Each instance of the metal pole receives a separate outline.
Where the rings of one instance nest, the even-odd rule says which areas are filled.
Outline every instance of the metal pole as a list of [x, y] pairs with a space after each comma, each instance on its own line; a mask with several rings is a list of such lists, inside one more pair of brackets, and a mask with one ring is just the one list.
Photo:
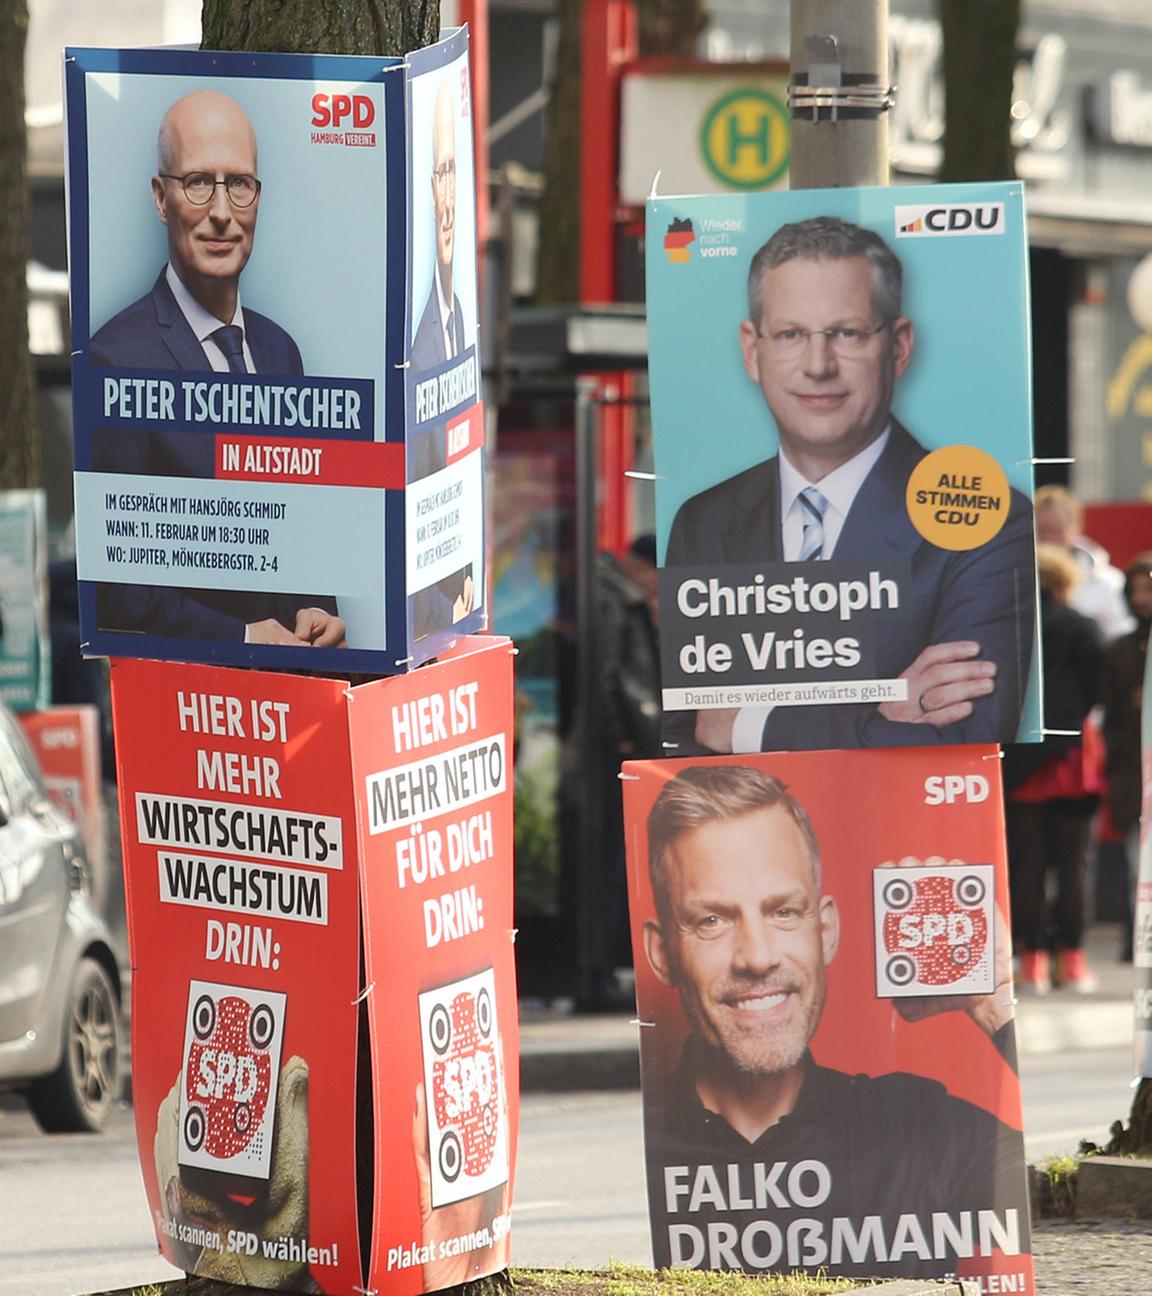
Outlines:
[[596, 880], [604, 847], [601, 813], [594, 786], [596, 763], [594, 726], [597, 697], [597, 631], [595, 609], [595, 579], [597, 544], [597, 472], [601, 385], [596, 378], [582, 375], [577, 382], [576, 425], [576, 680], [574, 716], [575, 757], [567, 775], [575, 780], [572, 799], [576, 813], [574, 873], [576, 909], [577, 1000], [581, 1004], [591, 1004], [596, 994], [598, 909]]
[[791, 0], [790, 97], [792, 128], [791, 185], [794, 189], [888, 185], [888, 117], [894, 91], [889, 83], [888, 0]]

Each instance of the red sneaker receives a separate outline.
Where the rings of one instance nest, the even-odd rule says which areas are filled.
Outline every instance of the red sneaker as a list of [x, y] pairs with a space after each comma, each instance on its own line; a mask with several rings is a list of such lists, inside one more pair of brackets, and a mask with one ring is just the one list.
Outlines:
[[1059, 983], [1061, 987], [1082, 994], [1088, 994], [1097, 990], [1098, 980], [1088, 967], [1083, 949], [1079, 948], [1060, 951], [1058, 961]]
[[1024, 951], [1020, 958], [1019, 970], [1016, 980], [1016, 989], [1019, 994], [1032, 995], [1043, 995], [1049, 993], [1051, 986], [1049, 956], [1046, 950]]

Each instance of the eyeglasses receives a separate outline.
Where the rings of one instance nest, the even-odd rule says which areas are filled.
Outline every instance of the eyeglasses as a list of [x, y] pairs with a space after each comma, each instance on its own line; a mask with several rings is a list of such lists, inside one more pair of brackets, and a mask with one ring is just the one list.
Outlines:
[[442, 189], [448, 187], [455, 188], [456, 178], [456, 167], [454, 161], [444, 163], [432, 170], [432, 175], [438, 187]]
[[211, 204], [217, 186], [223, 186], [230, 203], [237, 208], [248, 208], [254, 203], [261, 190], [261, 183], [254, 175], [241, 173], [227, 175], [222, 179], [217, 179], [210, 172], [194, 171], [181, 176], [160, 172], [161, 177], [179, 182], [187, 199], [194, 205], [203, 206]]
[[841, 325], [828, 328], [811, 330], [796, 328], [786, 328], [767, 333], [757, 332], [757, 337], [767, 343], [771, 356], [781, 358], [794, 358], [805, 352], [810, 339], [815, 336], [823, 336], [832, 352], [840, 357], [850, 357], [862, 353], [873, 336], [888, 327], [894, 320], [888, 319], [871, 328]]

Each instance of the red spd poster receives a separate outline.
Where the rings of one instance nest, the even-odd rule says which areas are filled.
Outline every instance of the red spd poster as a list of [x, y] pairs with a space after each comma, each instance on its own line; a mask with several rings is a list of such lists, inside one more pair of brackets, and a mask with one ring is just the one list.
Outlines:
[[133, 1083], [138, 1142], [146, 1190], [161, 1250], [179, 1268], [220, 1281], [301, 1292], [352, 1293], [361, 1282], [354, 1171], [359, 974], [358, 874], [344, 682], [148, 661], [113, 661], [112, 680], [133, 980]]
[[20, 714], [18, 718], [37, 757], [49, 796], [79, 829], [93, 880], [93, 900], [99, 906], [103, 904], [107, 888], [107, 872], [101, 778], [99, 711], [92, 705], [58, 706]]
[[1002, 806], [994, 746], [786, 754], [630, 763], [623, 768], [629, 881], [639, 1014], [649, 1206], [656, 1266], [775, 1272], [822, 1270], [845, 1277], [961, 1277], [977, 1279], [983, 1292], [1034, 1293], [1015, 1043]]
[[518, 1112], [518, 1043], [512, 933], [512, 646], [505, 639], [467, 638], [453, 654], [414, 674], [356, 688], [350, 695], [349, 719], [361, 854], [369, 1017], [372, 1038], [376, 1152], [373, 1240], [368, 1287], [388, 1295], [440, 1290], [505, 1268]]

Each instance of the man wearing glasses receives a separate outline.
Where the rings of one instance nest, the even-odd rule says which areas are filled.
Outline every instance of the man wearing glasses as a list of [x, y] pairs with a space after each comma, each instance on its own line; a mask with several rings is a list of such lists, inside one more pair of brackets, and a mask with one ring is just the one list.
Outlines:
[[252, 253], [260, 199], [256, 138], [246, 114], [234, 100], [219, 92], [204, 90], [189, 94], [172, 105], [162, 121], [158, 141], [158, 172], [150, 180], [155, 208], [168, 233], [169, 261], [150, 293], [107, 322], [91, 339], [94, 363], [136, 368], [210, 370], [226, 373], [303, 374], [300, 352], [287, 332], [268, 318], [240, 305], [239, 279]]
[[928, 451], [891, 415], [893, 389], [910, 365], [915, 339], [913, 323], [902, 312], [902, 265], [876, 233], [830, 216], [782, 226], [752, 259], [749, 276], [749, 317], [740, 325], [740, 346], [746, 374], [759, 387], [779, 433], [779, 454], [685, 501], [672, 523], [665, 566], [846, 559], [906, 562], [908, 575], [900, 585], [900, 612], [878, 637], [875, 677], [907, 679], [907, 700], [899, 702], [758, 707], [671, 714], [668, 730], [680, 756], [701, 750], [718, 752], [1013, 741], [1028, 675], [1034, 620], [1031, 505], [1014, 490], [1008, 518], [995, 538], [968, 552], [947, 551], [925, 541], [909, 520], [904, 497], [910, 473]]
[[[298, 347], [289, 334], [273, 321], [241, 305], [238, 281], [252, 253], [260, 196], [255, 133], [246, 114], [233, 99], [217, 91], [199, 90], [181, 98], [165, 113], [158, 135], [158, 170], [150, 182], [155, 209], [168, 232], [169, 261], [149, 293], [108, 321], [91, 339], [93, 363], [127, 368], [300, 376], [304, 371]], [[305, 647], [346, 647], [345, 624], [330, 596], [102, 583], [96, 589], [99, 628], [187, 639]], [[99, 469], [110, 472], [212, 478], [215, 439], [202, 433], [164, 430], [135, 433], [110, 428], [97, 430], [93, 451]]]
[[412, 354], [413, 368], [418, 371], [431, 368], [463, 354], [466, 345], [459, 298], [453, 292], [453, 263], [455, 244], [456, 175], [455, 106], [451, 82], [446, 79], [438, 87], [434, 105], [433, 130], [433, 163], [431, 178], [435, 235], [436, 263], [432, 287], [413, 341]]

